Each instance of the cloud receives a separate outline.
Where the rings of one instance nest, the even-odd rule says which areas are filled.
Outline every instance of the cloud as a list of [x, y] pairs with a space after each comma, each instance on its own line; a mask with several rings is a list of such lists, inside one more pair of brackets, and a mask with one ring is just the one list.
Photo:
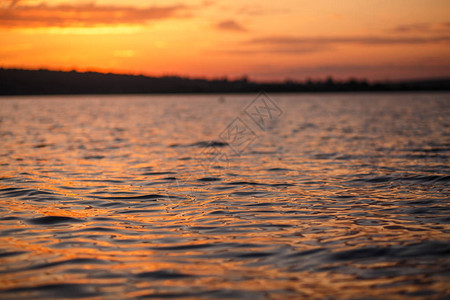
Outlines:
[[447, 23], [419, 23], [401, 24], [391, 29], [390, 31], [393, 32], [401, 34], [416, 33], [422, 33], [429, 34], [436, 33], [436, 34], [445, 32], [449, 33], [450, 27], [450, 22], [445, 22]]
[[0, 7], [0, 27], [20, 27], [24, 28], [31, 27], [89, 27], [101, 25], [138, 24], [144, 24], [150, 21], [178, 17], [186, 17], [187, 13], [188, 7], [183, 5], [162, 6], [158, 7], [139, 8], [130, 6], [122, 6], [87, 4], [74, 5], [66, 4], [55, 6], [50, 6], [44, 3], [37, 5], [21, 5], [16, 1], [12, 1], [10, 7]]
[[226, 49], [213, 52], [219, 54], [244, 55], [269, 54], [284, 54], [288, 55], [291, 54], [295, 55], [302, 54], [308, 54], [320, 52], [333, 49], [332, 47], [325, 45], [324, 46], [318, 45], [296, 45], [298, 46], [286, 47], [272, 47], [264, 48], [260, 47], [256, 48], [244, 48]]
[[238, 31], [243, 32], [247, 31], [247, 29], [235, 21], [233, 20], [226, 20], [216, 24], [216, 28], [223, 30], [234, 31]]
[[430, 23], [416, 23], [414, 24], [403, 24], [396, 27], [392, 29], [392, 31], [400, 33], [414, 32], [421, 31], [421, 32], [425, 31], [429, 31], [430, 27]]
[[[291, 11], [290, 9], [271, 6], [270, 5], [258, 4], [255, 3], [249, 4], [233, 3], [233, 5], [221, 5], [221, 9], [229, 11], [235, 15], [240, 15], [253, 17], [258, 16], [266, 16], [270, 15], [271, 16], [289, 13]], [[244, 1], [241, 2], [245, 3]]]
[[364, 36], [342, 37], [309, 37], [305, 38], [290, 36], [281, 36], [257, 38], [248, 41], [249, 44], [287, 45], [322, 45], [345, 44], [375, 45], [384, 45], [407, 44], [425, 44], [445, 42], [450, 42], [450, 35], [436, 35], [438, 36], [420, 37], [411, 37], [373, 36]]
[[8, 1], [10, 2], [9, 7], [12, 8], [17, 5], [20, 0], [10, 0], [12, 1]]
[[348, 44], [362, 46], [377, 46], [414, 45], [431, 44], [446, 43], [450, 46], [450, 34], [448, 35], [409, 36], [366, 36], [312, 37], [282, 36], [274, 36], [254, 38], [241, 42], [234, 48], [224, 49], [220, 50], [219, 54], [247, 55], [256, 54], [278, 54], [297, 55], [312, 54], [321, 52], [334, 50], [340, 46]]

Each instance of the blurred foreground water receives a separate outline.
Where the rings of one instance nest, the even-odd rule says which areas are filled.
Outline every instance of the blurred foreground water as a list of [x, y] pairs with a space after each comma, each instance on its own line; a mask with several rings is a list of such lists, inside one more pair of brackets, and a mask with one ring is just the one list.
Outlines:
[[[443, 299], [450, 296], [450, 189], [450, 94], [411, 94], [269, 95], [280, 109], [276, 119], [261, 129], [244, 111], [256, 95], [18, 97], [0, 99], [0, 299], [19, 299], [88, 297], [94, 299], [150, 298], [345, 299]], [[228, 126], [238, 119], [252, 138], [237, 148], [222, 139], [231, 136]]]

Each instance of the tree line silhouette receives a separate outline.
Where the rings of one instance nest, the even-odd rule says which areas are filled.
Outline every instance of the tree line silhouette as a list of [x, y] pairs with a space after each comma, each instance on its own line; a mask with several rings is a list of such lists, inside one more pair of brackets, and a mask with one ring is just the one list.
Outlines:
[[450, 78], [394, 82], [369, 82], [363, 79], [349, 79], [345, 81], [337, 81], [330, 77], [324, 80], [308, 80], [303, 82], [291, 80], [287, 80], [283, 82], [257, 82], [251, 81], [245, 76], [239, 79], [231, 80], [226, 78], [214, 79], [206, 79], [186, 78], [175, 76], [152, 77], [140, 75], [131, 75], [90, 72], [64, 71], [13, 69], [0, 68], [0, 95], [31, 95], [84, 94], [144, 94], [167, 93], [254, 93], [263, 90], [267, 92], [335, 92], [380, 91], [450, 91]]

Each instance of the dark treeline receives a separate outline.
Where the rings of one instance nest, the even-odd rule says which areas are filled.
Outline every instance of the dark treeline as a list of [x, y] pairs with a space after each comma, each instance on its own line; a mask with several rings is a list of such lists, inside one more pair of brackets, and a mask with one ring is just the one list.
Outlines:
[[331, 77], [325, 80], [299, 82], [289, 80], [284, 82], [262, 83], [249, 81], [246, 77], [232, 81], [226, 78], [209, 80], [205, 79], [193, 79], [174, 76], [154, 77], [130, 75], [110, 74], [91, 72], [82, 73], [74, 71], [66, 72], [60, 71], [38, 70], [6, 69], [0, 67], [0, 95], [36, 95], [69, 94], [132, 94], [165, 93], [254, 93], [263, 90], [267, 92], [333, 92], [368, 91], [450, 91], [450, 79], [421, 80], [397, 82], [369, 82], [365, 80], [350, 79], [346, 81], [335, 81]]

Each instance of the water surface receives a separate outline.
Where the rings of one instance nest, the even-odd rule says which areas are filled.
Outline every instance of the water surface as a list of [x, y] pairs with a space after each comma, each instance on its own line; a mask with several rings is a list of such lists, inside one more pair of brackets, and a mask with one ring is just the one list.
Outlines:
[[[0, 297], [10, 299], [85, 297], [95, 299], [141, 298], [354, 299], [408, 298], [441, 299], [450, 296], [450, 227], [449, 192], [450, 172], [450, 94], [412, 94], [270, 95], [283, 113], [262, 129], [243, 111], [256, 95], [126, 96], [24, 97], [0, 99]], [[222, 140], [229, 124], [238, 117], [255, 134], [252, 142], [241, 150]]]

